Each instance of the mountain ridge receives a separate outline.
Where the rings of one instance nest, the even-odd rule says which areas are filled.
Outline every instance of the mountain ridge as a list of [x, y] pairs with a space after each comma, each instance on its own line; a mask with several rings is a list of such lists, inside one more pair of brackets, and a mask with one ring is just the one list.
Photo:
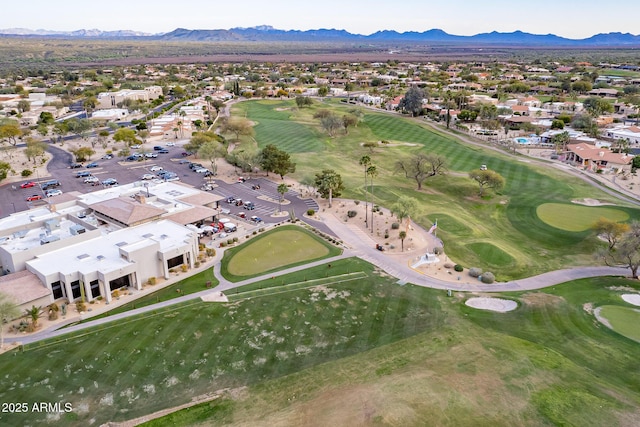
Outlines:
[[432, 29], [420, 32], [416, 31], [398, 32], [394, 30], [380, 30], [368, 35], [354, 34], [342, 29], [283, 30], [267, 25], [252, 27], [236, 27], [228, 29], [195, 29], [177, 28], [171, 32], [154, 34], [130, 30], [103, 31], [96, 29], [83, 29], [71, 31], [33, 30], [22, 28], [0, 29], [0, 36], [92, 38], [132, 38], [165, 41], [221, 42], [226, 41], [251, 42], [336, 42], [435, 43], [494, 44], [536, 46], [602, 47], [607, 46], [632, 47], [640, 47], [640, 35], [618, 32], [600, 33], [584, 39], [573, 39], [551, 34], [534, 34], [521, 31], [505, 32], [494, 31], [467, 36], [450, 34], [441, 29]]

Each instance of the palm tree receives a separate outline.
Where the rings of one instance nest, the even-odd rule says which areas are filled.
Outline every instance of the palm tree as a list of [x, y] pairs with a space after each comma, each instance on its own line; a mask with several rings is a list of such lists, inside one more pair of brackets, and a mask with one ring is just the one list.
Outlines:
[[399, 237], [401, 241], [401, 251], [405, 250], [404, 249], [403, 244], [405, 239], [407, 235], [406, 231], [403, 230], [399, 232]]
[[30, 309], [26, 309], [26, 315], [31, 318], [32, 324], [34, 328], [34, 330], [37, 326], [38, 319], [40, 318], [42, 309], [39, 305], [37, 308], [34, 304]]
[[365, 155], [360, 158], [359, 164], [364, 167], [364, 178], [365, 200], [365, 225], [367, 224], [368, 206], [368, 194], [366, 186], [367, 186], [367, 169], [371, 164], [371, 158], [367, 155]]
[[375, 165], [372, 165], [367, 168], [367, 174], [370, 178], [370, 189], [372, 204], [371, 215], [371, 232], [372, 234], [374, 230], [373, 209], [374, 200], [373, 191], [373, 178], [378, 175], [377, 174], [377, 169]]
[[286, 184], [284, 183], [282, 183], [278, 185], [277, 190], [280, 195], [279, 200], [279, 213], [281, 210], [281, 202], [282, 202], [284, 198], [284, 194], [288, 191], [288, 188]]

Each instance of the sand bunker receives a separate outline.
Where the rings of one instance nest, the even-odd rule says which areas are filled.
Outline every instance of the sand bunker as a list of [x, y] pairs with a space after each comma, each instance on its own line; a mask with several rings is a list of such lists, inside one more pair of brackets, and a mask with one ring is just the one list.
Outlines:
[[576, 199], [572, 200], [573, 203], [578, 204], [589, 206], [599, 206], [614, 205], [611, 203], [607, 203], [599, 202], [601, 201], [594, 199], [586, 198], [584, 199]]
[[468, 299], [465, 303], [467, 306], [478, 309], [494, 311], [499, 312], [506, 312], [511, 311], [517, 308], [517, 304], [515, 301], [496, 298], [477, 297]]
[[636, 306], [640, 306], [640, 294], [624, 294], [621, 296], [624, 301], [628, 303]]

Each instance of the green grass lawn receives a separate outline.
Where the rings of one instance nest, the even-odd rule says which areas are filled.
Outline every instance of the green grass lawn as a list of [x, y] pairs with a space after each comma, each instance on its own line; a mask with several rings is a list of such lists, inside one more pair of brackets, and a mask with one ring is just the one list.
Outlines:
[[[297, 164], [295, 179], [312, 179], [319, 170], [318, 158], [341, 174], [345, 186], [344, 197], [364, 200], [366, 196], [362, 168], [358, 163], [363, 154], [369, 155], [377, 168], [378, 174], [374, 181], [374, 201], [390, 208], [402, 194], [419, 200], [419, 210], [410, 216], [426, 229], [437, 219], [439, 224], [438, 235], [444, 241], [449, 258], [468, 267], [491, 268], [498, 280], [510, 280], [561, 268], [567, 265], [587, 265], [593, 263], [592, 254], [600, 243], [588, 227], [577, 230], [559, 228], [539, 218], [537, 212], [540, 205], [566, 204], [569, 199], [592, 198], [617, 204], [614, 214], [628, 215], [629, 220], [640, 219], [640, 211], [566, 173], [481, 147], [464, 144], [455, 138], [427, 126], [423, 119], [414, 119], [362, 109], [363, 120], [356, 126], [329, 139], [312, 115], [322, 108], [332, 109], [340, 116], [353, 107], [330, 101], [315, 104], [310, 108], [296, 109], [294, 101], [260, 101], [235, 103], [233, 113], [246, 116], [258, 122], [267, 118], [292, 123], [306, 129], [299, 143], [302, 148], [292, 149], [292, 155]], [[446, 158], [448, 175], [427, 178], [422, 191], [416, 191], [416, 183], [397, 172], [397, 161], [419, 152], [436, 154]], [[477, 185], [468, 178], [468, 172], [485, 164], [505, 177], [506, 185], [499, 195], [489, 192], [487, 197], [479, 198]], [[288, 143], [279, 144], [277, 125], [267, 130], [257, 126], [255, 137], [259, 148], [271, 142], [287, 150]], [[479, 242], [490, 244], [507, 254], [511, 259], [491, 260], [497, 252], [480, 250], [472, 245]], [[390, 143], [370, 150], [362, 146], [362, 142], [375, 142], [387, 139]], [[377, 221], [378, 232], [383, 235], [386, 222], [393, 222], [393, 217]], [[577, 207], [583, 217], [586, 212], [604, 212], [598, 208]], [[242, 144], [256, 144], [247, 138]]]
[[609, 207], [593, 207], [563, 203], [546, 203], [539, 206], [536, 211], [539, 218], [546, 223], [562, 230], [580, 232], [590, 229], [600, 218], [605, 218], [611, 221], [618, 222], [623, 222], [629, 220], [629, 214], [625, 211]]
[[312, 261], [338, 255], [342, 253], [340, 249], [301, 227], [292, 225], [276, 228], [254, 238], [238, 247], [227, 250], [222, 260], [221, 271], [224, 277], [231, 281], [237, 281], [280, 270], [284, 268], [302, 264]]
[[600, 313], [611, 325], [615, 331], [628, 338], [640, 342], [640, 310], [628, 307], [608, 305], [609, 306], [603, 306]]
[[[559, 285], [545, 292], [511, 293], [507, 297], [518, 301], [519, 309], [509, 313], [494, 313], [465, 307], [463, 294], [448, 299], [443, 291], [398, 284], [363, 261], [352, 258], [285, 276], [287, 284], [319, 279], [327, 284], [222, 304], [195, 301], [111, 324], [1, 355], [0, 397], [3, 401], [36, 402], [53, 400], [72, 403], [74, 411], [50, 422], [67, 425], [83, 425], [125, 420], [190, 401], [191, 397], [230, 388], [220, 399], [172, 415], [150, 425], [193, 425], [199, 421], [211, 425], [354, 425], [358, 424], [431, 425], [633, 425], [640, 412], [640, 346], [594, 321], [584, 304], [609, 305], [619, 301], [620, 287], [640, 289], [636, 281], [611, 278], [584, 280]], [[48, 417], [39, 413], [16, 414], [0, 413], [2, 425], [37, 425]], [[359, 273], [356, 280], [330, 283], [333, 277], [347, 273]], [[269, 279], [253, 289], [271, 286]]]

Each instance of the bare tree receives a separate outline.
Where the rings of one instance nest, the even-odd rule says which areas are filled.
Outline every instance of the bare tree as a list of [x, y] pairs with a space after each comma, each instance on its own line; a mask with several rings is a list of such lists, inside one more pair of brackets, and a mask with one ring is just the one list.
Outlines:
[[419, 153], [409, 159], [397, 161], [396, 165], [397, 169], [403, 172], [407, 178], [411, 178], [416, 181], [418, 190], [421, 190], [423, 182], [428, 178], [438, 175], [442, 175], [446, 172], [445, 163], [445, 159], [441, 156], [430, 154]]

